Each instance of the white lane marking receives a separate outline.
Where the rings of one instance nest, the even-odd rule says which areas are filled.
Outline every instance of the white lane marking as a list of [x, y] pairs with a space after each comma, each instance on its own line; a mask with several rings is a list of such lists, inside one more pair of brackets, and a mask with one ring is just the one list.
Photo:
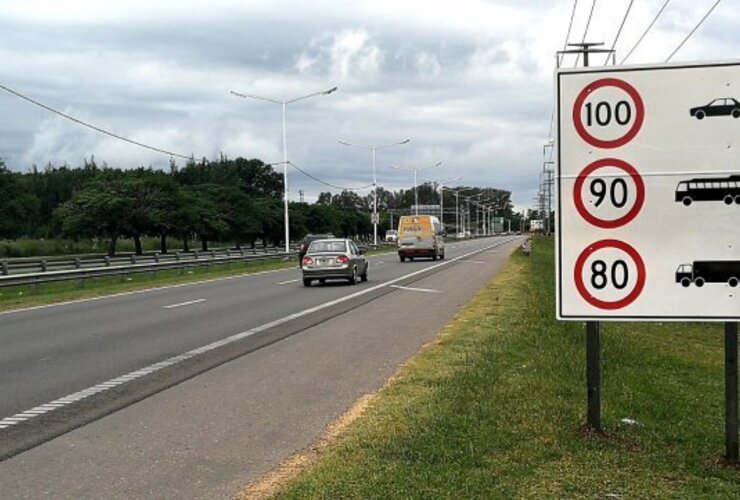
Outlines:
[[394, 288], [402, 290], [419, 292], [432, 293], [443, 293], [439, 290], [429, 289], [422, 288], [408, 287], [397, 285], [391, 285], [392, 288]]
[[483, 261], [469, 260], [463, 260], [462, 263], [480, 264], [487, 264], [487, 263]]
[[299, 279], [292, 279], [294, 280], [289, 280], [277, 283], [277, 285], [283, 285], [293, 283], [295, 283], [299, 281]]
[[193, 300], [181, 303], [165, 306], [162, 307], [165, 309], [170, 309], [182, 307], [199, 303], [204, 302], [207, 300], [205, 299], [195, 299], [197, 300]]
[[[5, 429], [45, 413], [64, 407], [91, 396], [108, 390], [113, 387], [142, 377], [215, 349], [238, 341], [269, 329], [335, 305], [395, 284], [404, 280], [443, 266], [449, 265], [508, 242], [507, 240], [466, 253], [462, 255], [418, 270], [374, 286], [289, 315], [181, 354], [116, 378], [104, 382], [77, 392], [0, 420], [0, 430]], [[36, 411], [42, 409], [47, 410], [42, 413]]]

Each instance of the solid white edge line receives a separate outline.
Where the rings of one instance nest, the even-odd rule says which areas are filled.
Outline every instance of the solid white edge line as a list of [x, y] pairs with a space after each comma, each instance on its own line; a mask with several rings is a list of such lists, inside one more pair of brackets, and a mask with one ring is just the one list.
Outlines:
[[[123, 382], [128, 382], [201, 354], [248, 337], [260, 332], [341, 303], [386, 287], [392, 287], [398, 282], [415, 276], [462, 260], [470, 256], [507, 243], [513, 239], [507, 239], [457, 257], [418, 270], [391, 280], [337, 299], [303, 310], [236, 334], [140, 369], [93, 386], [33, 408], [47, 408], [52, 411], [112, 388], [111, 384], [118, 385]], [[27, 411], [0, 419], [0, 430], [8, 428], [38, 415], [28, 415]]]

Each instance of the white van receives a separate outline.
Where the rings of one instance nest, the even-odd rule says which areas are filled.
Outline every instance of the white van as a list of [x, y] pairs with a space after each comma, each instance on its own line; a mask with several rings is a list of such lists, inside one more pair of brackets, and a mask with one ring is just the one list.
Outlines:
[[429, 215], [416, 215], [412, 216], [404, 216], [400, 217], [398, 230], [398, 252], [401, 263], [407, 259], [412, 260], [416, 257], [431, 257], [433, 261], [438, 258], [443, 259], [445, 254], [444, 233], [441, 223], [437, 217]]

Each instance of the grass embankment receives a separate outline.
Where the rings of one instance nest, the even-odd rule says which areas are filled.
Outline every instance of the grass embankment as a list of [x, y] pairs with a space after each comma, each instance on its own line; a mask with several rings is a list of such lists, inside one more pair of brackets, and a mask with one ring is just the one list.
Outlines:
[[[188, 283], [231, 276], [236, 276], [280, 269], [297, 268], [297, 257], [293, 257], [288, 260], [267, 260], [259, 262], [251, 262], [224, 264], [214, 264], [210, 266], [194, 267], [182, 270], [167, 270], [130, 274], [114, 277], [89, 278], [82, 281], [71, 281], [18, 286], [0, 288], [0, 311], [5, 311], [36, 306], [135, 291], [144, 289]], [[382, 248], [368, 251], [368, 255], [372, 255], [391, 252], [395, 249]]]
[[[307, 470], [278, 493], [279, 498], [736, 498], [740, 497], [740, 473], [719, 460], [724, 451], [723, 336], [720, 324], [602, 324], [602, 436], [581, 431], [585, 418], [584, 324], [555, 321], [552, 240], [536, 239], [531, 258], [517, 252], [492, 284], [473, 300], [430, 346], [400, 371], [397, 378], [378, 394], [364, 414]], [[623, 417], [637, 420], [637, 425], [622, 423]]]

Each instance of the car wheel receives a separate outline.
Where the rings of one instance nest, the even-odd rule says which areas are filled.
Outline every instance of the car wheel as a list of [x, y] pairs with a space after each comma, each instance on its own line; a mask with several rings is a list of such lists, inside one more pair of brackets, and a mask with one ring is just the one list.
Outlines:
[[702, 120], [705, 116], [705, 113], [702, 111], [697, 111], [696, 115], [695, 115], [698, 120]]
[[683, 205], [686, 206], [690, 206], [692, 203], [692, 198], [688, 196], [685, 196], [682, 200]]
[[740, 204], [740, 195], [736, 195], [734, 198], [734, 200], [736, 204]]
[[733, 199], [732, 195], [727, 194], [723, 199], [723, 200], [726, 205], [730, 205], [733, 203]]
[[405, 262], [406, 258], [405, 256], [401, 255], [400, 257], [399, 255], [400, 262]]
[[680, 282], [683, 287], [689, 287], [691, 283], [691, 281], [689, 278], [685, 277], [683, 278], [682, 278]]
[[732, 117], [738, 119], [736, 118], [740, 118], [740, 109], [733, 109], [732, 112]]
[[414, 257], [409, 257], [409, 259], [412, 263], [414, 261]]
[[320, 278], [319, 283], [322, 285], [326, 283], [326, 280], [325, 279], [321, 279]]
[[432, 260], [435, 261], [438, 259], [438, 254], [436, 250], [435, 252], [432, 256]]
[[703, 287], [705, 282], [706, 281], [702, 278], [696, 278], [694, 282], [697, 287]]
[[303, 285], [306, 287], [310, 287], [311, 285], [312, 280], [304, 278], [303, 281]]
[[357, 271], [356, 267], [353, 267], [352, 274], [352, 275], [349, 279], [349, 284], [352, 285], [356, 285], [357, 281]]
[[728, 284], [730, 287], [734, 287], [738, 286], [739, 281], [738, 278], [734, 277], [732, 277], [728, 279]]
[[440, 256], [440, 259], [444, 260], [443, 259], [445, 258], [445, 254], [444, 251], [443, 251]]
[[360, 278], [362, 282], [367, 282], [368, 280], [368, 266], [366, 266], [364, 271], [361, 275]]

